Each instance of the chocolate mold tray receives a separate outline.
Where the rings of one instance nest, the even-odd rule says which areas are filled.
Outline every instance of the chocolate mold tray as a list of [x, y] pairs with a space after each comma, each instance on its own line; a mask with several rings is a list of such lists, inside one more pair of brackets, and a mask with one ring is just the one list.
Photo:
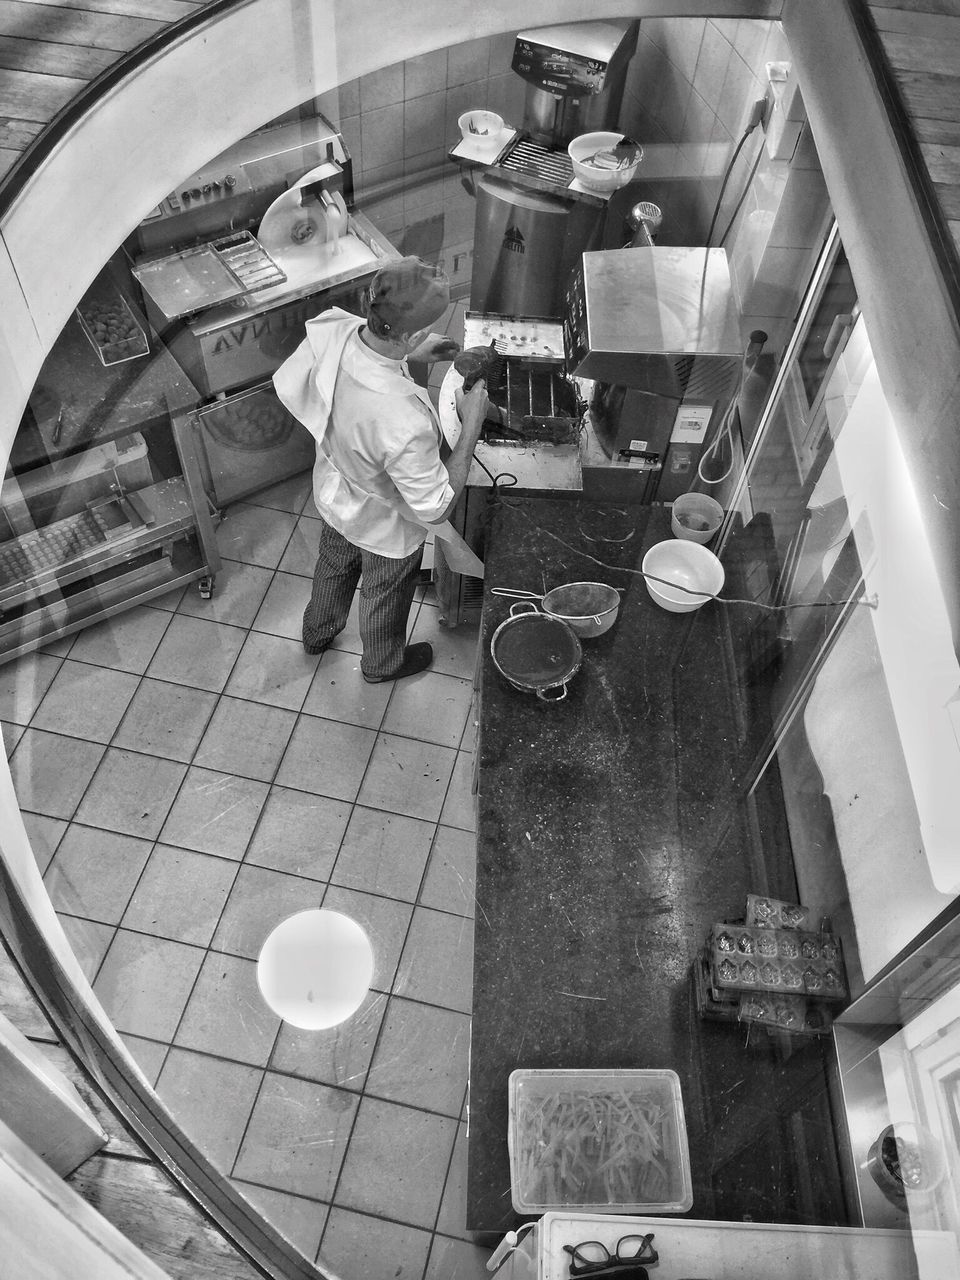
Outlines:
[[822, 1004], [802, 996], [782, 995], [764, 992], [742, 993], [739, 1002], [738, 1021], [804, 1035], [824, 1035], [829, 1029], [833, 1020]]
[[746, 925], [773, 928], [806, 929], [810, 923], [810, 910], [800, 905], [756, 894], [748, 894], [746, 900]]
[[848, 994], [839, 939], [833, 934], [720, 923], [713, 925], [708, 943], [714, 981], [718, 987], [767, 991], [797, 995], [808, 995], [823, 999], [839, 999]]

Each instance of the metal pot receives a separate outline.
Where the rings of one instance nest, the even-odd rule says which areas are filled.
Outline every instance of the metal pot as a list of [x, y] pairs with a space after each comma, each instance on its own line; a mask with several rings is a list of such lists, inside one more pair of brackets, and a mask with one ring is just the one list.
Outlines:
[[576, 634], [564, 621], [539, 611], [534, 603], [521, 602], [511, 606], [509, 617], [497, 627], [491, 640], [491, 657], [498, 670], [513, 687], [524, 692], [534, 692], [542, 701], [557, 702], [567, 697], [567, 683], [579, 669], [582, 659], [582, 647]]
[[526, 591], [494, 587], [491, 594], [539, 602], [544, 613], [565, 622], [582, 638], [591, 638], [603, 634], [612, 627], [620, 608], [620, 589], [598, 582], [575, 582], [555, 587], [541, 596]]

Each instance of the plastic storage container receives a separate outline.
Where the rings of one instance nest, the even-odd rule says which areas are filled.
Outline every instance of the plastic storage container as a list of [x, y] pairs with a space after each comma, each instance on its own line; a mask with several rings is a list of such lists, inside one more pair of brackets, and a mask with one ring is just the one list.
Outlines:
[[538, 1214], [562, 1208], [601, 1213], [621, 1214], [682, 1213], [690, 1209], [693, 1201], [687, 1136], [678, 1074], [670, 1070], [567, 1070], [516, 1070], [510, 1074], [508, 1140], [513, 1208], [520, 1214]]

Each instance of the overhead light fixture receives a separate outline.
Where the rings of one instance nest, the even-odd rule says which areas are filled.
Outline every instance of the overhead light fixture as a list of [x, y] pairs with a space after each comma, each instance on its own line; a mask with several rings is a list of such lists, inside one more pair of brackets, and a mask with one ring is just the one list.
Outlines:
[[268, 935], [258, 957], [256, 978], [266, 1003], [281, 1019], [301, 1029], [320, 1030], [339, 1025], [357, 1011], [369, 990], [374, 968], [373, 949], [367, 934], [354, 920], [336, 911], [311, 909], [293, 915], [282, 922]]

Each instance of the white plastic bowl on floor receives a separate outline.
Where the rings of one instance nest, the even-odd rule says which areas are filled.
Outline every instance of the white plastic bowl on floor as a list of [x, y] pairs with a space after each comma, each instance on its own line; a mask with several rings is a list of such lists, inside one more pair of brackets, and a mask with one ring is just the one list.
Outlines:
[[700, 543], [674, 538], [659, 542], [649, 549], [643, 558], [641, 568], [650, 597], [665, 610], [678, 613], [693, 611], [717, 595], [722, 588], [725, 578], [723, 566], [716, 555]]

